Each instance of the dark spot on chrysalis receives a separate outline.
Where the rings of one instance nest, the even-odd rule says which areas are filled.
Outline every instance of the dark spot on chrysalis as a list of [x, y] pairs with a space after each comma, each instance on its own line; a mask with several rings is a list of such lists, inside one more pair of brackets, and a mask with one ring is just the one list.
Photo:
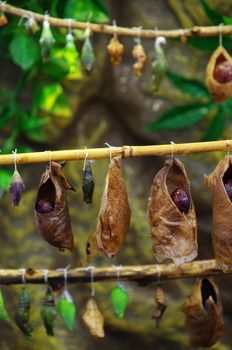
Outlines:
[[215, 304], [217, 304], [217, 298], [215, 290], [213, 286], [208, 279], [207, 280], [206, 278], [202, 280], [201, 286], [201, 290], [202, 302], [203, 306], [206, 311], [208, 310], [208, 300], [210, 297], [211, 296]]
[[224, 61], [216, 65], [214, 72], [214, 79], [220, 83], [224, 84], [232, 81], [232, 67], [231, 63], [227, 61]]
[[223, 179], [222, 178], [224, 185], [225, 189], [230, 200], [232, 203], [232, 166], [230, 163], [230, 165], [224, 174]]
[[55, 200], [56, 194], [55, 187], [53, 183], [50, 178], [45, 182], [45, 183], [40, 186], [37, 197], [35, 206], [36, 212], [37, 210], [40, 214], [44, 214], [49, 213], [53, 210], [54, 210], [55, 204]]
[[180, 211], [181, 212], [187, 214], [189, 210], [190, 206], [190, 199], [188, 193], [182, 188], [177, 188], [172, 192], [171, 197], [173, 201], [177, 207]]

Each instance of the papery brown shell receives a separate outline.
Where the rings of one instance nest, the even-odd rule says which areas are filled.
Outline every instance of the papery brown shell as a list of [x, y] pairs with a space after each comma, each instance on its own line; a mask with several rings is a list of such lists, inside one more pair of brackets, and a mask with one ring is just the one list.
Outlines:
[[156, 287], [155, 294], [155, 300], [156, 306], [153, 314], [152, 317], [156, 322], [156, 328], [159, 328], [160, 323], [164, 313], [167, 307], [167, 304], [165, 294], [163, 289], [161, 285], [159, 285]]
[[[64, 188], [62, 184], [63, 183], [65, 187], [71, 189], [70, 185], [61, 170], [61, 164], [52, 161], [51, 169], [48, 168], [42, 175], [36, 200], [35, 207], [35, 217], [38, 230], [45, 240], [49, 242], [52, 245], [59, 248], [61, 250], [66, 249], [73, 250], [74, 243], [69, 214], [69, 211]], [[55, 198], [55, 205], [52, 211], [48, 213], [40, 213], [38, 210], [38, 203], [41, 197], [40, 190], [41, 188], [48, 180], [50, 184], [49, 186]], [[49, 192], [48, 195], [52, 195]], [[55, 193], [53, 193], [54, 188]]]
[[88, 330], [89, 330], [90, 334], [97, 338], [101, 338], [105, 337], [104, 328], [104, 318], [97, 306], [95, 299], [92, 296], [87, 302], [85, 307], [85, 311], [82, 317], [82, 319], [84, 323]]
[[227, 52], [223, 46], [219, 46], [214, 52], [210, 58], [206, 70], [206, 83], [210, 92], [216, 101], [219, 103], [223, 101], [229, 97], [232, 96], [232, 80], [231, 82], [223, 83], [218, 82], [214, 77], [214, 72], [216, 65], [218, 62], [227, 61], [231, 63], [232, 66], [232, 59], [228, 52]]
[[[212, 217], [213, 224], [212, 233], [214, 252], [218, 267], [222, 269], [223, 271], [232, 270], [232, 227], [231, 223], [232, 213], [232, 204], [225, 189], [223, 181], [223, 177], [228, 168], [232, 166], [232, 157], [230, 154], [224, 158], [226, 159], [221, 160], [216, 168], [211, 175], [205, 177], [205, 183], [207, 187], [211, 190], [213, 198], [213, 219]], [[232, 168], [231, 173], [232, 175]]]
[[124, 46], [121, 44], [116, 36], [115, 36], [111, 38], [110, 42], [107, 47], [108, 53], [110, 57], [111, 63], [112, 63], [113, 67], [117, 67], [120, 65], [122, 57], [124, 50]]
[[128, 198], [122, 175], [121, 170], [121, 160], [119, 156], [111, 160], [106, 180], [105, 188], [102, 196], [99, 215], [98, 217], [96, 231], [96, 239], [99, 249], [104, 252], [107, 256], [111, 258], [117, 253], [124, 241], [129, 228], [131, 214], [131, 210], [129, 205]]
[[134, 75], [138, 77], [141, 76], [142, 71], [145, 64], [147, 60], [147, 57], [143, 47], [141, 44], [137, 44], [133, 47], [132, 51], [132, 55], [136, 60], [136, 61], [133, 66], [134, 70]]
[[[154, 178], [148, 203], [148, 218], [151, 229], [151, 236], [154, 255], [159, 262], [166, 258], [172, 259], [177, 266], [194, 259], [197, 255], [197, 251], [198, 247], [197, 242], [197, 225], [195, 211], [190, 190], [190, 184], [183, 164], [176, 158], [165, 160], [165, 166], [158, 172]], [[184, 188], [190, 199], [190, 207], [187, 214], [182, 213], [177, 207], [171, 198], [170, 194], [178, 187]]]
[[[218, 339], [223, 333], [224, 324], [222, 312], [222, 306], [220, 297], [218, 289], [216, 285], [213, 280], [209, 278], [205, 279], [198, 279], [195, 284], [191, 294], [186, 300], [183, 305], [181, 309], [185, 313], [186, 317], [186, 323], [188, 331], [189, 336], [189, 340], [192, 346], [197, 347], [203, 346], [204, 347], [210, 347], [215, 344]], [[203, 298], [204, 288], [202, 288], [203, 284], [203, 280], [207, 281], [207, 285], [211, 285], [213, 292], [215, 299], [210, 295], [207, 300], [207, 308], [205, 308], [203, 302]]]

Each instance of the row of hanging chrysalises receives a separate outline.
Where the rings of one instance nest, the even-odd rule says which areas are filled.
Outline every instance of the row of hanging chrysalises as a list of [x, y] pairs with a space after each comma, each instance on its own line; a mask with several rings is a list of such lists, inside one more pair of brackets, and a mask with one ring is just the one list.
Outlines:
[[[159, 262], [166, 258], [172, 259], [177, 266], [195, 259], [198, 253], [197, 236], [197, 221], [190, 189], [190, 183], [183, 163], [178, 159], [173, 157], [166, 160], [164, 166], [155, 176], [151, 189], [147, 211], [151, 232], [151, 236], [154, 255]], [[109, 168], [101, 201], [95, 234], [89, 237], [86, 248], [88, 263], [101, 250], [109, 259], [114, 257], [122, 245], [129, 229], [131, 213], [129, 202], [121, 171], [122, 161], [120, 157], [112, 157], [110, 161]], [[74, 242], [65, 190], [75, 190], [62, 171], [63, 164], [51, 161], [42, 175], [34, 207], [37, 227], [42, 237], [52, 245], [62, 250], [66, 249], [73, 250]], [[230, 238], [232, 231], [231, 227], [232, 203], [232, 155], [227, 155], [218, 165], [214, 172], [210, 175], [205, 177], [205, 184], [211, 190], [213, 197], [213, 243], [216, 260], [219, 267], [224, 270], [232, 269], [232, 243]], [[83, 171], [83, 198], [86, 203], [91, 203], [95, 184], [90, 161], [85, 159]], [[23, 181], [19, 174], [15, 161], [15, 169], [9, 189], [13, 206], [18, 205], [25, 188]]]
[[[223, 333], [224, 325], [221, 300], [218, 288], [212, 278], [204, 278], [202, 279], [197, 279], [191, 293], [186, 299], [182, 305], [181, 310], [185, 315], [187, 328], [190, 344], [195, 347], [210, 347], [216, 343], [219, 338]], [[70, 293], [67, 287], [67, 267], [64, 271], [64, 285], [63, 290], [56, 304], [53, 292], [57, 289], [54, 283], [50, 286], [48, 283], [45, 296], [42, 302], [40, 313], [47, 335], [54, 336], [55, 321], [58, 315], [68, 330], [73, 331], [76, 324], [76, 306]], [[92, 289], [91, 296], [87, 301], [82, 316], [82, 320], [92, 336], [96, 338], [101, 338], [105, 337], [104, 322], [104, 317], [98, 306], [96, 301], [92, 266], [91, 273]], [[14, 320], [17, 325], [29, 340], [33, 340], [33, 334], [34, 328], [30, 321], [31, 304], [29, 295], [26, 289], [24, 276], [22, 273], [22, 281], [23, 285], [16, 309], [14, 313]], [[124, 316], [128, 302], [128, 295], [125, 288], [119, 281], [119, 273], [118, 275], [118, 282], [111, 292], [111, 300], [114, 312], [121, 320]], [[155, 320], [156, 326], [158, 328], [167, 306], [165, 294], [160, 282], [159, 282], [156, 288], [154, 296], [155, 302], [155, 307], [151, 318]], [[0, 291], [0, 319], [10, 324], [10, 318], [6, 308], [1, 290]], [[47, 279], [46, 270], [44, 270], [45, 282], [49, 283]]]
[[[222, 45], [222, 37], [220, 34], [219, 41], [219, 46], [211, 57], [206, 69], [206, 82], [209, 90], [217, 102], [221, 102], [232, 95], [232, 58]], [[161, 45], [167, 42], [164, 37], [157, 37], [155, 44], [154, 57], [152, 63], [152, 82], [151, 86], [153, 91], [158, 91], [162, 80], [168, 68], [168, 63]], [[132, 56], [135, 61], [133, 68], [135, 76], [140, 77], [147, 60], [147, 56], [141, 42], [140, 33], [141, 27], [134, 28], [137, 32], [137, 38], [135, 38], [135, 44], [132, 50]], [[80, 57], [83, 67], [86, 72], [92, 71], [96, 58], [90, 37], [91, 33], [90, 25], [85, 31], [85, 39], [81, 50]], [[55, 43], [54, 37], [50, 28], [50, 24], [48, 20], [48, 15], [45, 15], [40, 39], [41, 53], [44, 61], [50, 60], [49, 59], [51, 49]], [[115, 33], [107, 46], [107, 50], [113, 67], [117, 67], [120, 65], [124, 51], [124, 46], [119, 40], [116, 33]], [[78, 59], [79, 55], [71, 29], [71, 24], [72, 20], [70, 20], [70, 28], [66, 38], [66, 45], [63, 52], [68, 56], [71, 52], [76, 59], [71, 69], [75, 69], [75, 65], [78, 65]], [[30, 33], [34, 33], [38, 31], [39, 27], [32, 14], [26, 19], [25, 26]], [[7, 25], [8, 19], [2, 11], [0, 17], [0, 26]], [[113, 25], [116, 27], [115, 20]], [[184, 41], [184, 37], [180, 38]]]

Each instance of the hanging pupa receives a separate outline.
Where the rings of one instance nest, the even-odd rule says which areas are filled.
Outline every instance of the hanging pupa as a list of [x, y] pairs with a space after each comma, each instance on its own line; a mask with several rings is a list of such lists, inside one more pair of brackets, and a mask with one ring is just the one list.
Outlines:
[[62, 294], [57, 303], [57, 308], [59, 316], [60, 316], [68, 330], [71, 331], [74, 329], [76, 322], [76, 307], [73, 301], [73, 299], [66, 287], [65, 286], [64, 292], [63, 290]]
[[135, 76], [140, 77], [144, 66], [147, 60], [147, 57], [143, 47], [141, 44], [142, 43], [138, 43], [133, 47], [132, 51], [132, 55], [133, 57], [136, 61], [133, 66]]
[[14, 318], [16, 323], [23, 333], [26, 335], [28, 339], [32, 340], [32, 334], [33, 328], [29, 322], [30, 320], [30, 301], [29, 296], [24, 287], [23, 287], [19, 298], [19, 302], [15, 312]]
[[208, 278], [205, 278], [197, 280], [191, 294], [184, 303], [181, 309], [184, 313], [186, 317], [186, 323], [188, 331], [190, 344], [195, 347], [210, 347], [214, 345], [217, 341], [219, 337], [223, 334], [224, 323], [223, 318], [221, 301], [218, 289], [216, 285], [212, 279]]
[[2, 291], [0, 288], [0, 319], [7, 322], [10, 322], [10, 319], [7, 311], [5, 307], [4, 301], [2, 293]]
[[117, 286], [112, 290], [111, 295], [111, 299], [114, 311], [119, 318], [123, 318], [125, 313], [126, 308], [128, 303], [128, 295], [125, 289], [121, 283], [117, 283]]
[[121, 157], [116, 157], [111, 159], [107, 176], [104, 190], [101, 201], [100, 210], [98, 217], [96, 231], [96, 238], [97, 244], [100, 250], [105, 253], [106, 256], [110, 258], [114, 257], [123, 243], [127, 234], [129, 228], [131, 213], [128, 198], [121, 171]]
[[82, 319], [85, 325], [89, 331], [91, 335], [92, 335], [96, 338], [102, 338], [105, 336], [104, 329], [104, 318], [102, 314], [99, 310], [96, 302], [94, 297], [91, 297], [87, 302], [85, 308], [84, 315], [83, 313]]
[[39, 42], [41, 46], [41, 52], [43, 60], [44, 61], [48, 61], [51, 49], [55, 42], [55, 40], [52, 33], [48, 19], [49, 18], [45, 18], [43, 22], [43, 24], [41, 36]]
[[72, 251], [74, 244], [68, 206], [65, 194], [65, 190], [75, 190], [61, 170], [63, 165], [52, 161], [50, 166], [47, 167], [46, 171], [42, 174], [35, 205], [35, 217], [38, 230], [45, 240], [61, 250], [68, 249]]
[[91, 31], [90, 28], [87, 28], [85, 32], [85, 37], [83, 45], [81, 52], [81, 60], [83, 64], [85, 71], [89, 72], [92, 70], [94, 62], [95, 62], [95, 56], [92, 44], [90, 38]]
[[0, 11], [0, 26], [4, 26], [8, 24], [8, 20], [3, 11]]
[[87, 204], [91, 204], [92, 202], [92, 198], [94, 190], [95, 184], [91, 167], [91, 165], [90, 161], [86, 160], [84, 165], [83, 174], [83, 182], [82, 187], [83, 195], [83, 199]]
[[232, 155], [226, 155], [225, 159], [221, 160], [216, 168], [211, 175], [205, 177], [205, 183], [212, 193], [213, 199], [213, 219], [212, 217], [213, 225], [212, 232], [213, 242], [213, 246], [216, 260], [218, 268], [221, 268], [223, 271], [232, 270], [232, 229], [231, 225], [232, 207]]
[[195, 211], [190, 190], [190, 184], [183, 164], [176, 158], [172, 158], [165, 161], [164, 167], [158, 172], [154, 178], [148, 203], [148, 218], [151, 229], [151, 236], [154, 254], [159, 263], [166, 258], [172, 259], [177, 266], [194, 259], [197, 255], [197, 225]]
[[151, 87], [153, 92], [157, 92], [158, 91], [163, 78], [168, 68], [168, 63], [165, 56], [164, 52], [161, 46], [161, 44], [165, 44], [167, 40], [163, 37], [158, 37], [155, 42], [155, 57], [152, 63], [152, 82]]
[[155, 301], [156, 305], [152, 318], [155, 319], [156, 324], [156, 328], [159, 328], [161, 320], [165, 311], [167, 307], [167, 304], [164, 291], [160, 283], [156, 288], [155, 291]]
[[122, 57], [124, 51], [124, 47], [119, 41], [117, 36], [115, 34], [111, 39], [107, 47], [108, 53], [113, 67], [117, 67], [120, 65]]
[[221, 44], [214, 52], [210, 58], [206, 70], [206, 83], [210, 92], [216, 101], [219, 103], [223, 101], [232, 95], [232, 58]]
[[25, 188], [22, 177], [20, 175], [17, 169], [16, 156], [17, 150], [13, 151], [12, 151], [14, 155], [14, 171], [9, 188], [9, 192], [11, 199], [12, 205], [14, 206], [18, 206], [22, 196], [25, 190]]
[[55, 302], [50, 285], [47, 288], [46, 294], [44, 298], [41, 310], [41, 315], [47, 335], [54, 336], [54, 322], [57, 316], [57, 312], [55, 306]]
[[39, 31], [40, 28], [35, 19], [32, 15], [28, 17], [25, 23], [25, 25], [26, 29], [29, 33], [34, 34], [38, 31]]

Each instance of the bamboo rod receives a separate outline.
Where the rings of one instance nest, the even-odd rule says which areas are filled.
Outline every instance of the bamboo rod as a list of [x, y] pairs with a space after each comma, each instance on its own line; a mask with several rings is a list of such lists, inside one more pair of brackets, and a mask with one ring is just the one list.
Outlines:
[[[159, 36], [163, 36], [167, 38], [196, 37], [207, 37], [232, 34], [232, 25], [225, 25], [223, 26], [195, 26], [191, 28], [185, 29], [161, 30], [155, 30], [141, 29], [140, 33], [140, 37], [146, 39], [154, 39]], [[74, 21], [70, 22], [68, 19], [64, 19], [52, 17], [48, 17], [48, 20], [51, 26], [58, 27], [63, 27], [75, 29], [80, 29], [84, 30], [90, 28], [93, 32], [105, 34], [110, 35], [117, 34], [118, 36], [137, 37], [139, 31], [132, 28], [122, 27], [117, 27], [109, 25], [103, 24], [95, 24], [91, 23]], [[26, 10], [7, 4], [4, 2], [0, 2], [0, 8], [6, 13], [14, 15], [21, 17], [26, 17], [30, 18], [32, 15], [37, 22], [43, 22], [46, 16], [30, 11]]]
[[223, 141], [200, 142], [194, 143], [173, 144], [142, 146], [128, 146], [101, 148], [83, 149], [71, 150], [49, 151], [39, 152], [10, 154], [0, 155], [0, 165], [6, 165], [13, 164], [16, 159], [16, 164], [36, 163], [47, 162], [51, 160], [55, 161], [74, 160], [84, 160], [87, 154], [88, 159], [107, 159], [107, 158], [120, 156], [124, 158], [150, 156], [157, 156], [181, 154], [199, 153], [204, 152], [225, 151], [229, 152], [232, 148], [232, 140], [225, 140]]
[[[120, 270], [120, 280], [128, 280], [140, 282], [144, 281], [154, 282], [158, 280], [171, 280], [185, 278], [191, 278], [213, 276], [224, 274], [231, 274], [232, 271], [224, 272], [216, 266], [216, 260], [203, 260], [184, 264], [177, 268], [174, 263], [157, 265], [131, 266], [122, 266]], [[0, 272], [0, 284], [22, 284], [23, 282], [21, 271], [16, 269], [2, 269]], [[69, 269], [67, 275], [67, 283], [90, 282], [90, 274], [89, 267], [84, 268]], [[115, 267], [111, 266], [112, 267], [97, 267], [93, 269], [94, 281], [113, 281], [117, 280], [117, 275]], [[29, 268], [25, 273], [25, 281], [29, 284], [41, 284], [45, 283], [44, 272], [45, 270]], [[63, 271], [55, 270], [46, 270], [47, 274], [48, 282], [59, 282], [63, 281], [64, 277]]]

